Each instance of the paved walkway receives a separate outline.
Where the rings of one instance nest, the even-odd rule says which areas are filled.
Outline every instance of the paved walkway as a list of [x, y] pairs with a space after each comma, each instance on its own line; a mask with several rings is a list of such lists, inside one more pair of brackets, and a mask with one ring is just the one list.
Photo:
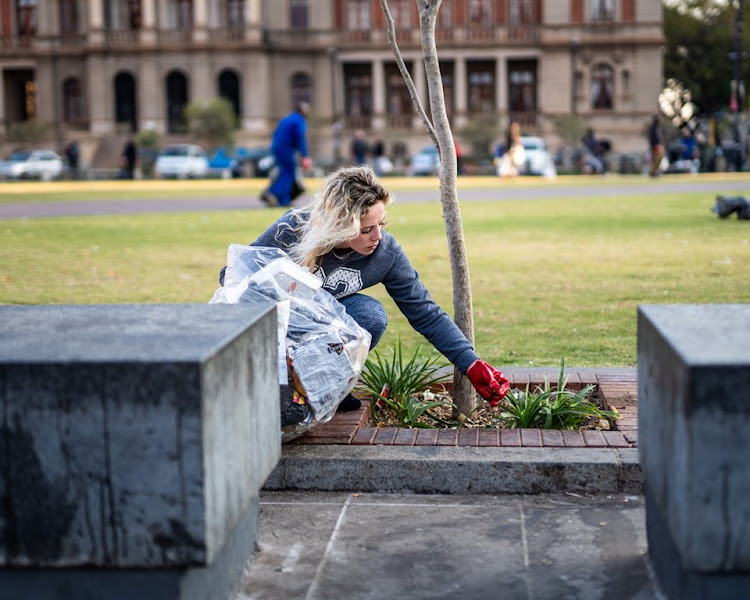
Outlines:
[[[548, 198], [581, 197], [596, 195], [627, 195], [705, 192], [711, 199], [719, 193], [750, 194], [747, 174], [723, 174], [724, 178], [709, 175], [689, 176], [671, 176], [656, 180], [633, 176], [632, 182], [608, 182], [606, 178], [569, 177], [560, 182], [541, 180], [507, 182], [498, 178], [459, 178], [459, 197], [462, 202], [495, 200], [499, 201]], [[126, 200], [110, 200], [104, 192], [102, 201], [36, 202], [0, 202], [0, 219], [33, 218], [60, 216], [122, 214], [225, 210], [263, 209], [264, 205], [257, 199], [257, 192], [248, 192], [247, 196], [180, 197], [180, 184], [176, 184], [174, 195], [169, 198]], [[418, 186], [425, 189], [416, 189], [414, 178], [385, 180], [399, 202], [439, 203], [437, 178], [433, 180], [433, 185]], [[299, 201], [310, 201], [309, 193]], [[0, 181], [0, 195], [4, 186]]]
[[577, 494], [539, 495], [428, 495], [364, 493], [352, 492], [263, 492], [261, 498], [258, 549], [233, 600], [650, 600], [660, 598], [648, 566], [644, 503], [640, 496], [620, 494], [590, 496]]

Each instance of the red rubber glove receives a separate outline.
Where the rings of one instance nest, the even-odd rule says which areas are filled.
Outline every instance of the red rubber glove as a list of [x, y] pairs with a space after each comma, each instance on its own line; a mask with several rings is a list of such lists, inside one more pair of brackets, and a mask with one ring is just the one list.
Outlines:
[[509, 391], [509, 382], [505, 376], [499, 371], [480, 359], [474, 362], [469, 368], [467, 372], [468, 377], [473, 386], [482, 398], [488, 401], [492, 407], [496, 407]]
[[302, 162], [302, 164], [303, 170], [308, 171], [311, 167], [312, 166], [312, 162], [310, 158], [308, 157], [303, 157]]

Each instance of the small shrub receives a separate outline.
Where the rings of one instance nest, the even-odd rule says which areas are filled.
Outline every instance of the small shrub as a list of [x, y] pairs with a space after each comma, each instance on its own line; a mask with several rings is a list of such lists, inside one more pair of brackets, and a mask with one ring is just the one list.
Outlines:
[[390, 359], [384, 359], [375, 349], [369, 356], [362, 371], [359, 388], [377, 399], [376, 409], [384, 405], [391, 409], [402, 426], [412, 428], [433, 428], [432, 426], [419, 420], [422, 416], [433, 418], [428, 411], [439, 406], [454, 406], [452, 402], [440, 401], [426, 401], [417, 397], [418, 393], [427, 389], [432, 385], [448, 381], [452, 375], [438, 373], [445, 365], [437, 364], [437, 358], [427, 359], [419, 357], [419, 346], [415, 350], [413, 356], [408, 361], [404, 360], [401, 340], [393, 349]]

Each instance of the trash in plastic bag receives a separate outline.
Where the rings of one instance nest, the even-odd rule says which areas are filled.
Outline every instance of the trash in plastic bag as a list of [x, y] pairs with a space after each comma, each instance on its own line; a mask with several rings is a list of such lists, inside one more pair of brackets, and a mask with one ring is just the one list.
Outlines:
[[371, 338], [370, 334], [348, 315], [342, 305], [323, 289], [321, 280], [295, 263], [281, 249], [230, 244], [228, 251], [224, 285], [216, 291], [209, 303], [242, 303], [264, 298], [276, 303], [279, 316], [279, 336], [283, 343], [279, 345], [279, 379], [281, 386], [282, 441], [288, 441], [307, 431], [315, 424], [331, 420], [339, 404], [354, 387], [366, 360]]

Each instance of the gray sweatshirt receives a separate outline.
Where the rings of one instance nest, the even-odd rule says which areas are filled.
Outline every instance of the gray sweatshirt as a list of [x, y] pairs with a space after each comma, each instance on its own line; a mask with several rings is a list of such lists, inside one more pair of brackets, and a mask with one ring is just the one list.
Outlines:
[[[447, 313], [433, 301], [405, 253], [393, 236], [384, 231], [382, 239], [376, 250], [371, 255], [362, 255], [353, 251], [334, 251], [325, 256], [320, 270], [315, 274], [323, 280], [323, 287], [336, 298], [342, 298], [381, 283], [414, 329], [421, 334], [441, 353], [464, 373], [478, 357], [472, 345]], [[297, 234], [283, 224], [296, 225], [296, 220], [291, 210], [273, 224], [251, 245], [278, 248], [285, 251], [297, 241]]]

